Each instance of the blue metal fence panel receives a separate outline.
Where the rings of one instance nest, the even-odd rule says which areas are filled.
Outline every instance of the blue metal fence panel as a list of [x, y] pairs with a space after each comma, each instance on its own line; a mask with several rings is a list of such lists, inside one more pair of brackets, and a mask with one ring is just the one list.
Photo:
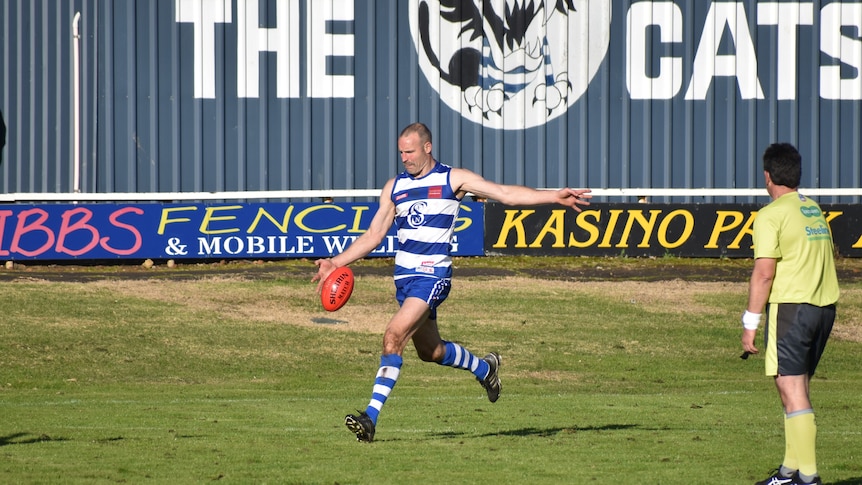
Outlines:
[[[805, 161], [803, 187], [862, 188], [862, 0], [797, 2], [576, 0], [531, 2], [537, 10], [519, 19], [505, 17], [510, 0], [457, 2], [455, 10], [441, 9], [439, 0], [4, 0], [0, 7], [0, 107], [9, 130], [0, 171], [0, 190], [7, 192], [73, 192], [73, 17], [80, 11], [80, 164], [82, 192], [136, 192], [377, 189], [401, 168], [395, 142], [399, 130], [411, 121], [423, 121], [433, 130], [435, 154], [446, 163], [471, 169], [495, 181], [543, 187], [584, 186], [599, 188], [749, 188], [761, 185], [760, 154], [771, 141], [797, 143]], [[833, 202], [858, 202], [858, 197], [841, 197]]]

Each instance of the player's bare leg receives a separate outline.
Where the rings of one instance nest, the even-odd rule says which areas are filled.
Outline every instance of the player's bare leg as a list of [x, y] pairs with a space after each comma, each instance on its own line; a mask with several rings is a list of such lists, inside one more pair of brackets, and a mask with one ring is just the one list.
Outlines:
[[476, 358], [471, 352], [459, 344], [443, 340], [439, 333], [437, 319], [429, 319], [417, 329], [413, 336], [413, 344], [420, 359], [427, 362], [435, 362], [441, 365], [470, 370], [486, 391], [490, 401], [495, 402], [499, 397], [501, 386], [498, 371], [500, 364], [500, 358], [498, 354], [493, 352], [480, 359]]
[[406, 344], [417, 330], [425, 322], [430, 311], [429, 307], [422, 300], [414, 298], [408, 298], [390, 321], [384, 334], [383, 347], [380, 363], [375, 379], [371, 400], [365, 410], [355, 414], [348, 414], [345, 418], [345, 424], [349, 430], [355, 434], [358, 441], [363, 442], [373, 442], [378, 418], [382, 408], [398, 379], [403, 361], [402, 354]]

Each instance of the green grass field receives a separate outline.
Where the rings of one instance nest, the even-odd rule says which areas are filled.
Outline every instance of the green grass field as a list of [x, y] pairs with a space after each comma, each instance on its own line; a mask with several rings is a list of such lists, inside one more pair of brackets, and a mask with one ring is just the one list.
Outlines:
[[[764, 478], [782, 460], [784, 448], [782, 410], [771, 380], [763, 375], [763, 357], [740, 360], [740, 316], [746, 301], [746, 282], [626, 281], [567, 281], [505, 276], [455, 278], [452, 294], [440, 311], [441, 333], [481, 355], [494, 349], [503, 356], [501, 400], [492, 405], [471, 374], [422, 362], [408, 348], [400, 379], [382, 412], [374, 444], [359, 443], [343, 425], [343, 416], [367, 405], [379, 359], [382, 330], [395, 308], [390, 277], [360, 276], [352, 300], [339, 313], [324, 313], [309, 281], [315, 267], [306, 261], [307, 272], [293, 270], [276, 279], [226, 274], [179, 280], [108, 278], [78, 283], [22, 278], [0, 285], [0, 483], [339, 483], [452, 483], [743, 484]], [[844, 283], [836, 329], [811, 389], [818, 422], [818, 463], [826, 484], [862, 484], [862, 410], [862, 283]]]

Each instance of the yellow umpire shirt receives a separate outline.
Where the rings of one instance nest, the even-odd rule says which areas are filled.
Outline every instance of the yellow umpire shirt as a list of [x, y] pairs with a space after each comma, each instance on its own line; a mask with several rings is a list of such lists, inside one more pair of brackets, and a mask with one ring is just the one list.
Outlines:
[[797, 192], [791, 192], [780, 197], [758, 211], [753, 228], [754, 258], [776, 258], [776, 270], [768, 303], [806, 303], [821, 307], [836, 303], [840, 295], [833, 255], [833, 246], [830, 228], [818, 204]]

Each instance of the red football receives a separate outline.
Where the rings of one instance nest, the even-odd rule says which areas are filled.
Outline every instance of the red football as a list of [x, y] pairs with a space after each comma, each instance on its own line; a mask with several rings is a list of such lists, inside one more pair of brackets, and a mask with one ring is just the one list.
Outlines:
[[345, 266], [338, 268], [327, 276], [323, 283], [321, 294], [321, 302], [325, 310], [332, 312], [336, 311], [345, 305], [351, 296], [354, 286], [354, 275], [350, 268]]

